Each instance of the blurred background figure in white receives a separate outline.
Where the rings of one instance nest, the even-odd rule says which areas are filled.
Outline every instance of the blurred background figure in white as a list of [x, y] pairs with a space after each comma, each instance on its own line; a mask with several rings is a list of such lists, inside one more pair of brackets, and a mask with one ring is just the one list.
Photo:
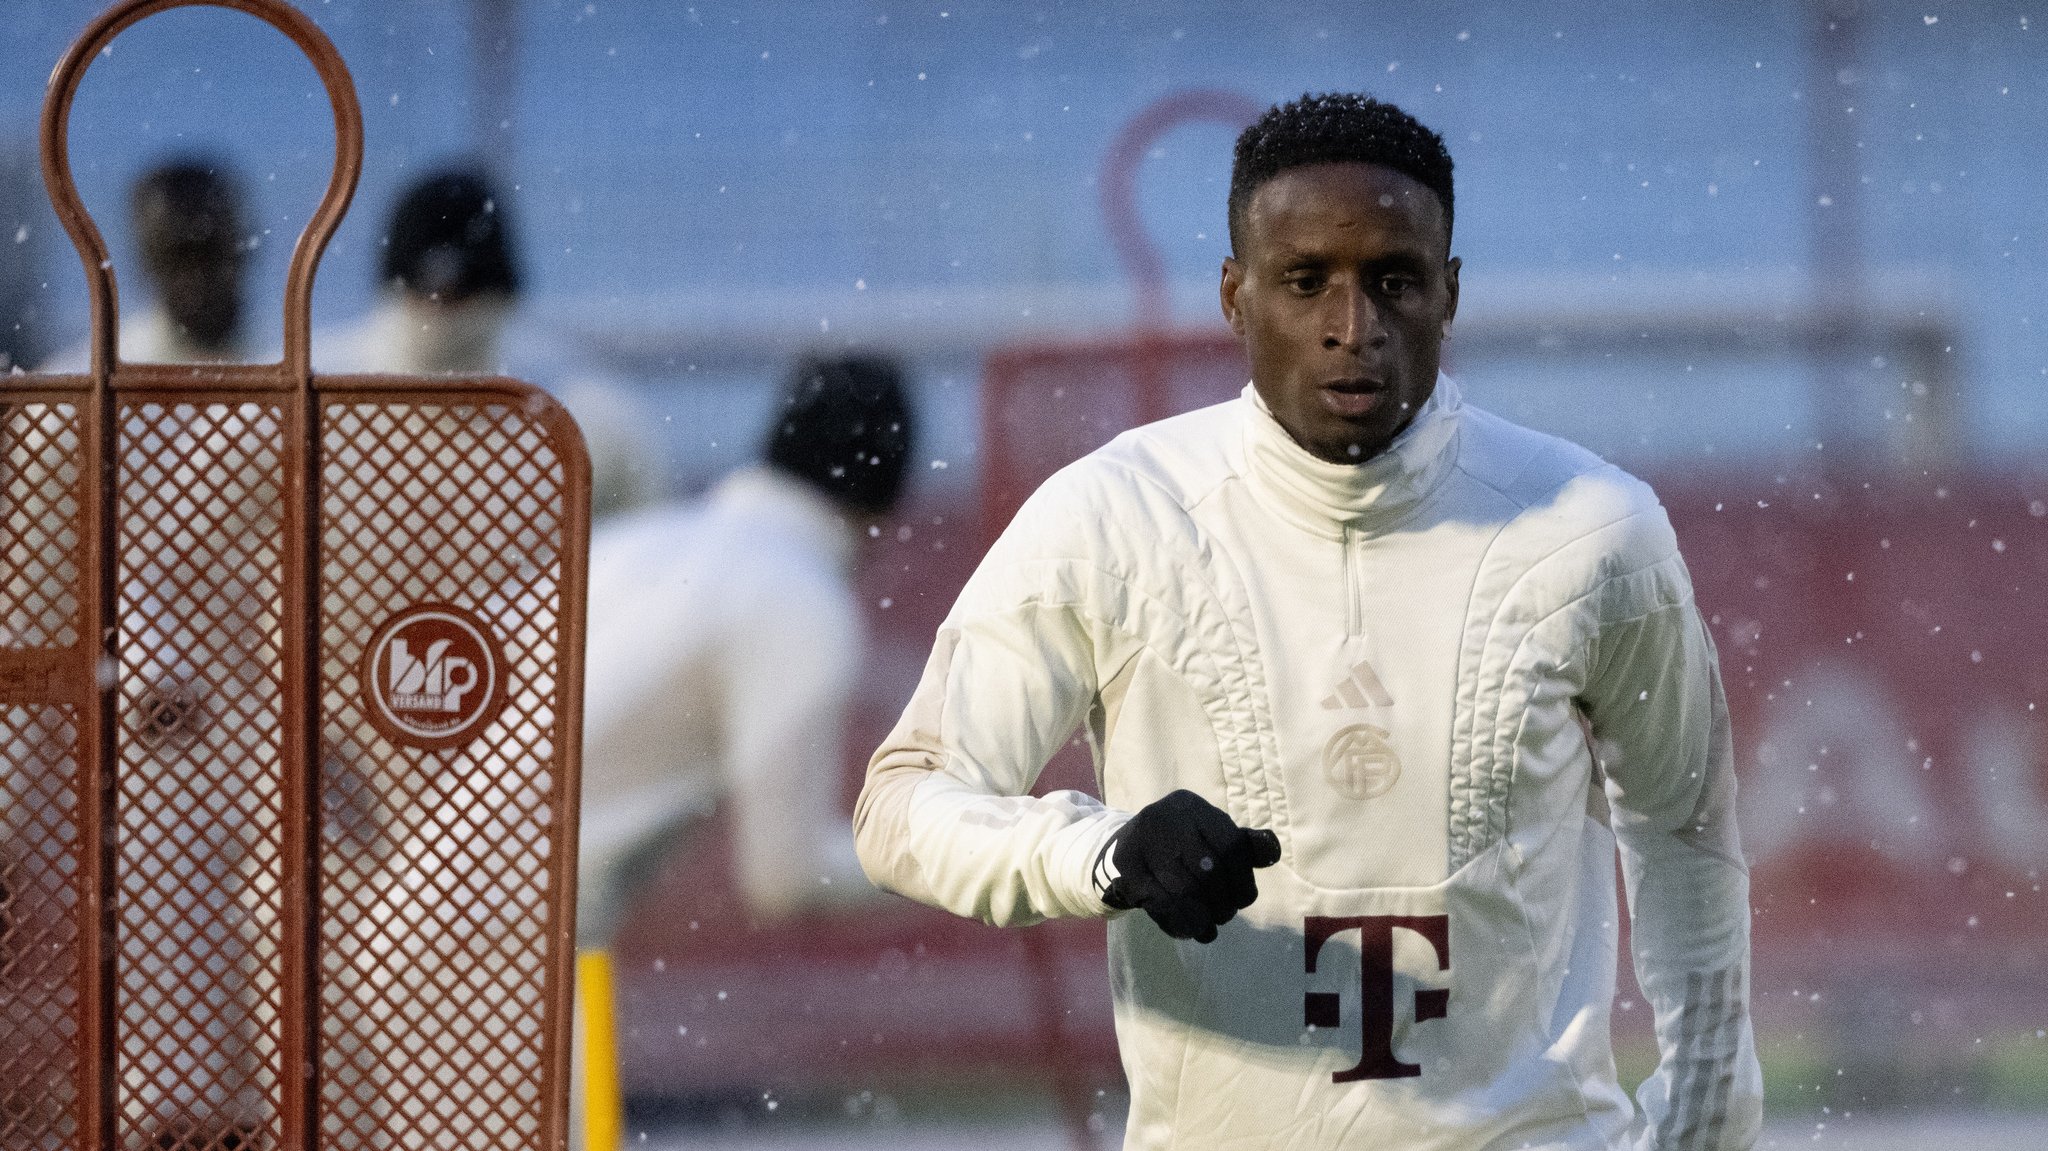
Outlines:
[[[245, 199], [240, 178], [225, 164], [203, 156], [173, 157], [141, 174], [130, 194], [130, 218], [150, 299], [148, 306], [124, 319], [118, 332], [120, 360], [132, 363], [174, 363], [245, 362], [253, 357], [246, 336], [244, 297], [248, 251]], [[90, 346], [83, 341], [54, 355], [40, 369], [47, 372], [84, 372], [90, 369]]]
[[[173, 1046], [193, 1054], [205, 1070], [176, 1085], [154, 1077], [137, 1082], [135, 1096], [150, 1114], [151, 1151], [195, 1151], [252, 1146], [264, 1122], [263, 1066], [277, 1021], [273, 1002], [253, 978], [223, 979], [221, 973], [258, 971], [266, 941], [264, 874], [258, 859], [270, 831], [261, 818], [210, 818], [177, 830], [147, 810], [189, 795], [195, 811], [209, 810], [200, 796], [245, 793], [261, 797], [252, 809], [267, 812], [276, 784], [253, 775], [243, 756], [222, 754], [210, 718], [220, 707], [218, 685], [258, 676], [278, 658], [280, 608], [260, 574], [243, 584], [182, 586], [138, 573], [125, 583], [121, 661], [135, 679], [132, 715], [148, 717], [124, 738], [124, 899], [135, 905], [189, 899], [195, 911], [190, 941], [166, 941], [147, 911], [125, 912], [119, 964], [130, 993], [123, 998], [123, 1042], [157, 1057]], [[145, 169], [131, 187], [128, 205], [147, 303], [119, 324], [119, 360], [136, 364], [240, 363], [257, 358], [245, 321], [251, 245], [243, 180], [222, 160], [188, 154]], [[274, 569], [276, 516], [283, 494], [265, 452], [264, 405], [249, 402], [225, 417], [218, 406], [183, 409], [160, 425], [167, 444], [130, 443], [122, 465], [131, 476], [161, 475], [166, 491], [183, 481], [226, 502], [193, 522], [209, 524], [196, 545], [214, 564], [261, 573]], [[91, 345], [83, 341], [53, 356], [42, 371], [89, 371]], [[275, 716], [260, 707], [244, 718], [250, 731], [271, 731]], [[164, 1019], [177, 1012], [191, 1037], [171, 1037]], [[222, 632], [221, 616], [244, 625]]]
[[760, 462], [731, 474], [698, 503], [663, 505], [613, 520], [595, 530], [591, 548], [578, 935], [586, 949], [608, 946], [628, 906], [693, 819], [719, 808], [730, 814], [737, 891], [754, 917], [772, 919], [824, 903], [876, 896], [860, 874], [842, 801], [844, 712], [866, 649], [862, 618], [851, 582], [860, 545], [900, 498], [914, 431], [900, 369], [879, 355], [807, 358], [798, 365], [767, 432]]
[[843, 792], [846, 712], [868, 645], [853, 582], [859, 553], [900, 498], [915, 428], [899, 365], [875, 354], [800, 360], [775, 408], [758, 461], [727, 476], [700, 501], [648, 508], [598, 525], [591, 541], [577, 909], [580, 985], [571, 1123], [572, 1145], [587, 1151], [612, 1151], [620, 1126], [609, 951], [637, 898], [653, 884], [670, 854], [696, 839], [715, 812], [729, 824], [734, 894], [757, 924], [885, 898], [867, 882], [857, 861]]
[[551, 336], [544, 321], [521, 307], [523, 280], [508, 204], [482, 170], [454, 165], [430, 173], [405, 188], [392, 210], [380, 257], [380, 289], [374, 310], [347, 329], [315, 336], [315, 366], [323, 373], [391, 373], [411, 375], [509, 375], [546, 388], [569, 409], [584, 434], [591, 458], [593, 512], [600, 517], [652, 501], [662, 493], [661, 451], [631, 393], [573, 355]]

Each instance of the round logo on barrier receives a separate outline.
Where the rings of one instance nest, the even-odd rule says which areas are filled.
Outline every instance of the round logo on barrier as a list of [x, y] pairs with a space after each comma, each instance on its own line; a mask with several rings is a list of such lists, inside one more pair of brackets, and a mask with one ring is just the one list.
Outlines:
[[1394, 786], [1401, 773], [1401, 762], [1388, 740], [1386, 730], [1365, 724], [1355, 724], [1336, 731], [1326, 745], [1323, 757], [1326, 778], [1338, 792], [1350, 798], [1364, 800], [1384, 794]]
[[505, 706], [503, 648], [488, 625], [469, 611], [449, 604], [417, 604], [394, 613], [376, 630], [364, 653], [358, 673], [370, 721], [382, 734], [396, 742], [430, 751], [462, 745], [486, 727]]

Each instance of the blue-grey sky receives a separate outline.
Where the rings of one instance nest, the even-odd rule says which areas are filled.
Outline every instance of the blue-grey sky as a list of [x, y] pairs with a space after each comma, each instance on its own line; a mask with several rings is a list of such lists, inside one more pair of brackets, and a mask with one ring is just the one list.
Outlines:
[[[1808, 110], [1816, 99], [1840, 104], [1857, 150], [1861, 226], [1873, 275], [1905, 277], [1956, 317], [1971, 447], [2005, 458], [2026, 453], [2048, 424], [2048, 235], [2038, 189], [2048, 182], [2048, 7], [2023, 2], [1864, 4], [1857, 64], [1817, 85], [1808, 61], [1814, 19], [1807, 3], [1297, 3], [702, 3], [530, 0], [515, 3], [514, 101], [502, 127], [477, 124], [471, 0], [339, 0], [304, 5], [342, 48], [361, 93], [369, 145], [361, 193], [323, 268], [316, 322], [336, 321], [367, 307], [381, 220], [399, 183], [452, 156], [485, 153], [509, 180], [536, 298], [644, 316], [722, 296], [821, 298], [834, 293], [1113, 288], [1124, 281], [1098, 211], [1095, 181], [1116, 130], [1148, 103], [1179, 88], [1225, 87], [1265, 104], [1314, 89], [1365, 89], [1400, 103], [1446, 135], [1459, 171], [1457, 242], [1472, 308], [1499, 294], [1711, 279], [1722, 294], [1797, 279], [1809, 256]], [[288, 244], [326, 177], [330, 139], [314, 76], [282, 39], [235, 13], [179, 11], [138, 25], [92, 68], [74, 120], [80, 186], [124, 259], [121, 190], [140, 167], [168, 151], [202, 147], [230, 157], [250, 177], [269, 252], [259, 299], [273, 300]], [[1222, 259], [1230, 130], [1202, 124], [1167, 134], [1140, 171], [1140, 210], [1176, 281], [1200, 286]], [[72, 0], [0, 0], [0, 140], [32, 141], [43, 81], [87, 9]], [[31, 212], [0, 230], [30, 228], [53, 339], [74, 338], [84, 323], [76, 261], [45, 215]]]

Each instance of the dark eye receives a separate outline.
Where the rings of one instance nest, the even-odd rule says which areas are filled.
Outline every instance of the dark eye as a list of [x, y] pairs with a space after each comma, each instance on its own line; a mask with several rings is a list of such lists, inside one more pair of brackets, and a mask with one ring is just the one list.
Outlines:
[[1289, 272], [1283, 276], [1283, 282], [1290, 290], [1300, 295], [1310, 295], [1322, 289], [1326, 283], [1322, 273], [1310, 271]]
[[1392, 299], [1400, 299], [1417, 286], [1413, 277], [1398, 275], [1383, 276], [1379, 281], [1379, 289], [1382, 294]]

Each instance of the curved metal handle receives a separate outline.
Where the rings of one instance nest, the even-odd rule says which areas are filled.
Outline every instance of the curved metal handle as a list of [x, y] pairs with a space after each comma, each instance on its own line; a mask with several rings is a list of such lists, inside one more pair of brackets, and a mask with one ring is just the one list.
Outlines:
[[1166, 268], [1159, 248], [1147, 237], [1135, 202], [1136, 169], [1155, 140], [1171, 129], [1187, 122], [1210, 121], [1242, 129], [1265, 111], [1257, 102], [1237, 92], [1220, 89], [1191, 89], [1167, 95], [1144, 108], [1121, 129], [1105, 157], [1100, 193], [1106, 226], [1136, 290], [1138, 326], [1146, 330], [1162, 330], [1167, 323]]
[[87, 67], [127, 28], [148, 16], [180, 7], [214, 7], [243, 12], [269, 24], [291, 39], [311, 61], [327, 89], [334, 115], [335, 165], [328, 189], [297, 242], [287, 276], [284, 306], [284, 368], [295, 380], [310, 384], [310, 308], [313, 280], [321, 256], [352, 199], [361, 171], [363, 140], [360, 108], [350, 74], [333, 44], [309, 18], [281, 0], [124, 0], [100, 15], [74, 43], [57, 65], [49, 82], [41, 124], [42, 168], [49, 197], [84, 264], [92, 305], [91, 361], [94, 378], [108, 380], [117, 361], [118, 295], [105, 242], [79, 198], [70, 166], [68, 132], [70, 109]]

